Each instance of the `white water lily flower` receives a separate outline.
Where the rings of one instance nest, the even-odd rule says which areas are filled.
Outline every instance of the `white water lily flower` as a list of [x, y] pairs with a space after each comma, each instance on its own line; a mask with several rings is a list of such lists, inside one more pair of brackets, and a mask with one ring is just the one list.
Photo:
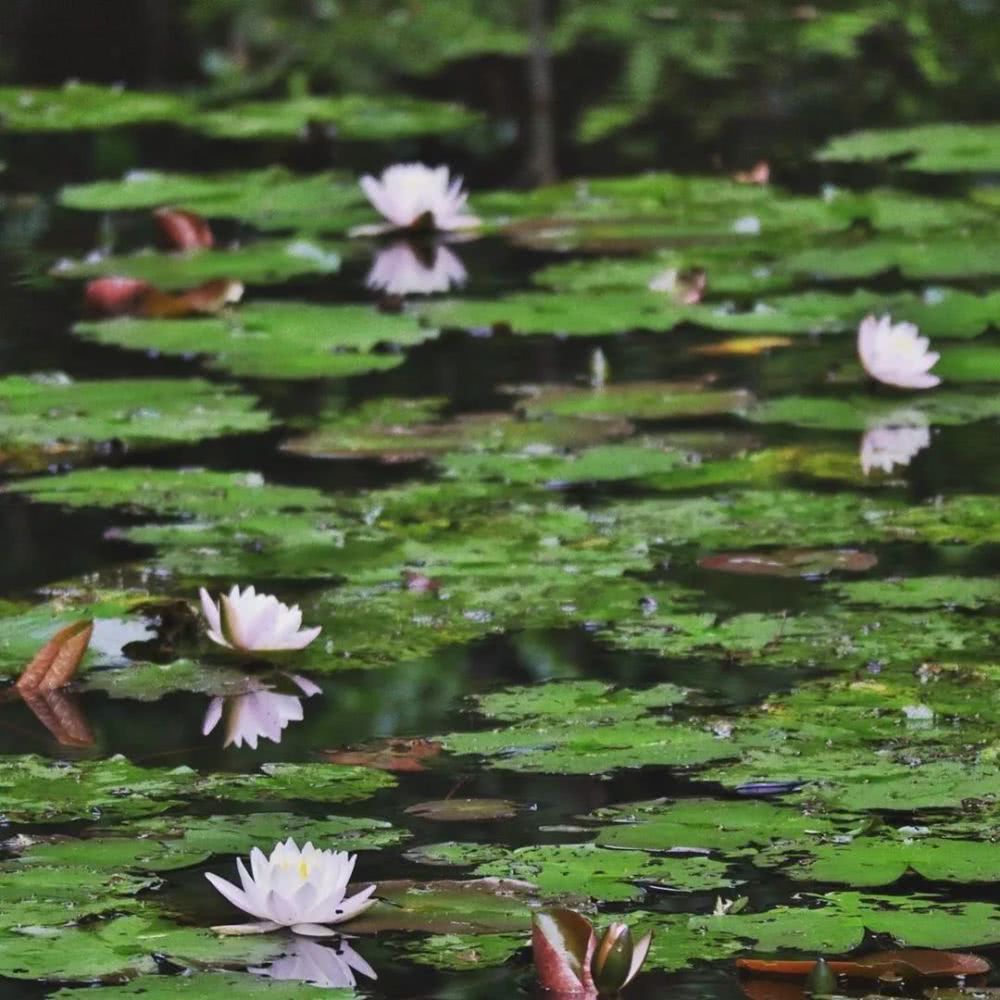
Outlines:
[[421, 258], [407, 242], [401, 241], [378, 251], [366, 281], [367, 287], [395, 296], [414, 294], [423, 295], [449, 291], [453, 286], [460, 287], [466, 280], [467, 272], [459, 258], [448, 247], [438, 246], [432, 248], [433, 256], [429, 262]]
[[417, 227], [433, 228], [442, 231], [451, 231], [476, 227], [481, 220], [464, 212], [468, 194], [462, 190], [461, 177], [450, 178], [448, 166], [431, 168], [421, 163], [408, 163], [389, 166], [378, 179], [368, 174], [361, 178], [360, 185], [373, 206], [392, 226], [375, 229], [366, 226], [362, 231], [368, 233], [390, 229], [403, 229]]
[[243, 889], [211, 873], [206, 873], [206, 878], [233, 905], [258, 918], [261, 923], [217, 928], [221, 933], [267, 933], [283, 927], [290, 928], [296, 933], [312, 937], [330, 936], [336, 933], [323, 925], [347, 922], [362, 913], [376, 902], [371, 897], [375, 890], [374, 884], [350, 897], [344, 896], [358, 857], [346, 853], [318, 849], [308, 842], [300, 851], [293, 838], [275, 846], [269, 858], [255, 847], [250, 856], [252, 874], [248, 873], [241, 858], [236, 861]]
[[[268, 686], [263, 685], [258, 689], [230, 697], [212, 697], [203, 722], [202, 733], [207, 736], [214, 730], [225, 712], [226, 718], [226, 730], [224, 747], [247, 745], [256, 750], [260, 738], [280, 743], [283, 730], [292, 722], [303, 721], [304, 712], [300, 696], [275, 691]], [[290, 679], [307, 698], [320, 693], [322, 689], [307, 678], [295, 675], [288, 675]]]
[[209, 626], [207, 634], [212, 641], [222, 646], [247, 652], [268, 652], [303, 649], [321, 633], [321, 627], [302, 629], [302, 613], [297, 605], [290, 608], [272, 595], [257, 594], [252, 585], [241, 592], [239, 587], [234, 585], [228, 595], [222, 594], [218, 606], [204, 588], [200, 589], [202, 609]]
[[247, 972], [274, 980], [303, 982], [322, 988], [354, 988], [356, 984], [355, 972], [374, 980], [377, 976], [374, 970], [364, 958], [342, 938], [331, 944], [324, 943], [297, 937], [286, 954], [263, 967], [249, 967]]
[[865, 476], [877, 469], [889, 474], [896, 465], [906, 467], [916, 455], [931, 445], [931, 433], [925, 417], [917, 411], [893, 414], [865, 430], [862, 438], [859, 458]]
[[937, 386], [941, 380], [929, 371], [939, 359], [940, 355], [929, 350], [929, 338], [919, 336], [918, 328], [912, 323], [904, 322], [893, 324], [890, 316], [884, 314], [880, 319], [870, 314], [861, 322], [858, 332], [858, 353], [865, 372], [878, 381], [901, 388], [922, 389]]

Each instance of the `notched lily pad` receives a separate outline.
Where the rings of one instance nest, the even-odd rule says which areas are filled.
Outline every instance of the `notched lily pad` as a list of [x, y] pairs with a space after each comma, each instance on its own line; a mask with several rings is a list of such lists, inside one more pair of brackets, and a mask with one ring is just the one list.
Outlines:
[[422, 819], [439, 822], [476, 822], [493, 821], [512, 818], [518, 814], [518, 804], [503, 799], [475, 798], [455, 798], [423, 802], [406, 808], [404, 812]]

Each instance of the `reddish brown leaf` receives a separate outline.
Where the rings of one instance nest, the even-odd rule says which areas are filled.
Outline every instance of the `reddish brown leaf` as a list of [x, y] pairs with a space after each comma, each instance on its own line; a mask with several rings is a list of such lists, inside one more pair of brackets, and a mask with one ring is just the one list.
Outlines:
[[[903, 949], [880, 952], [847, 961], [828, 961], [829, 968], [838, 975], [860, 981], [931, 979], [984, 975], [989, 973], [993, 967], [988, 961], [973, 954], [946, 952], [927, 949]], [[796, 961], [737, 959], [737, 968], [752, 975], [806, 977], [813, 969], [815, 961]]]
[[139, 308], [144, 297], [153, 290], [151, 285], [145, 281], [124, 277], [111, 276], [95, 279], [88, 283], [85, 290], [85, 302], [88, 309], [102, 315], [120, 315], [130, 313]]
[[71, 696], [59, 690], [43, 692], [31, 690], [22, 693], [23, 701], [36, 717], [62, 746], [81, 748], [93, 746], [94, 738], [82, 710]]
[[181, 294], [170, 294], [151, 287], [142, 298], [137, 309], [138, 314], [151, 318], [179, 318], [190, 315], [212, 315], [220, 313], [226, 306], [240, 302], [245, 288], [241, 282], [232, 280], [216, 280], [204, 284]]
[[169, 246], [178, 250], [208, 249], [214, 246], [214, 238], [210, 227], [206, 220], [193, 213], [170, 208], [160, 208], [153, 213], [164, 240]]
[[43, 646], [21, 674], [16, 686], [21, 693], [36, 692], [45, 693], [66, 685], [74, 676], [87, 649], [93, 632], [93, 620], [79, 620], [59, 631]]
[[798, 577], [823, 575], [835, 571], [862, 572], [869, 570], [877, 564], [877, 558], [874, 554], [852, 549], [827, 550], [811, 549], [783, 549], [765, 553], [745, 552], [721, 553], [705, 557], [698, 561], [701, 568], [737, 574], [785, 577]]
[[326, 751], [323, 755], [325, 760], [334, 763], [366, 767], [399, 773], [410, 772], [420, 772], [426, 770], [424, 761], [437, 756], [443, 749], [442, 744], [426, 739], [419, 738], [407, 739], [400, 738], [385, 740], [371, 744], [366, 747], [339, 751]]

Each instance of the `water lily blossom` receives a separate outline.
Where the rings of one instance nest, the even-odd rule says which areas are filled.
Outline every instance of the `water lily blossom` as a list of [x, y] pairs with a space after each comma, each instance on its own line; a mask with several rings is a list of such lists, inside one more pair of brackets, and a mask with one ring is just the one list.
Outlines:
[[394, 296], [403, 296], [411, 294], [423, 295], [449, 291], [453, 287], [460, 287], [466, 280], [467, 272], [459, 258], [444, 245], [431, 248], [426, 260], [406, 242], [401, 241], [378, 251], [366, 281], [367, 287]]
[[302, 613], [297, 605], [290, 608], [272, 595], [257, 594], [252, 585], [241, 591], [235, 584], [228, 594], [222, 594], [217, 605], [204, 588], [200, 589], [202, 609], [209, 627], [207, 633], [211, 640], [221, 646], [246, 652], [271, 652], [302, 649], [311, 643], [321, 632], [321, 627], [302, 629]]
[[239, 934], [269, 933], [284, 927], [307, 937], [333, 936], [335, 932], [325, 925], [347, 922], [362, 913], [376, 902], [371, 897], [375, 890], [374, 884], [348, 898], [345, 892], [356, 863], [356, 856], [330, 850], [320, 850], [308, 842], [300, 851], [293, 838], [275, 846], [269, 858], [257, 847], [250, 854], [251, 872], [247, 872], [241, 858], [236, 861], [242, 889], [210, 872], [205, 877], [232, 904], [257, 918], [259, 923], [215, 928], [218, 933]]
[[859, 459], [863, 472], [867, 476], [875, 469], [889, 474], [895, 466], [908, 467], [914, 456], [931, 445], [931, 433], [925, 417], [918, 412], [902, 412], [883, 419], [865, 430], [861, 442]]
[[468, 195], [462, 188], [462, 177], [451, 178], [447, 166], [432, 168], [420, 163], [407, 163], [388, 166], [379, 179], [367, 174], [360, 179], [362, 189], [374, 208], [388, 221], [389, 225], [380, 227], [365, 227], [355, 231], [363, 235], [399, 229], [423, 228], [450, 231], [472, 228], [480, 224], [478, 218], [465, 212]]
[[895, 325], [887, 314], [879, 318], [869, 314], [861, 323], [858, 332], [858, 353], [865, 371], [877, 381], [900, 388], [917, 389], [932, 388], [940, 383], [941, 379], [929, 372], [939, 359], [939, 354], [929, 350], [929, 338], [919, 336], [918, 327], [905, 321]]
[[[247, 745], [256, 750], [260, 738], [280, 744], [283, 731], [290, 723], [302, 721], [305, 716], [300, 696], [275, 691], [269, 686], [262, 684], [259, 688], [228, 697], [217, 696], [212, 698], [203, 721], [202, 733], [207, 736], [214, 730], [225, 713], [226, 719], [224, 747]], [[306, 698], [322, 693], [321, 688], [307, 678], [296, 675], [287, 676]]]
[[296, 936], [286, 954], [264, 966], [247, 968], [250, 973], [277, 981], [291, 981], [302, 982], [323, 988], [354, 988], [356, 984], [355, 972], [374, 980], [378, 977], [368, 962], [342, 938], [329, 944]]
[[533, 917], [532, 940], [534, 960], [540, 986], [545, 990], [576, 1000], [595, 1000], [599, 997], [615, 996], [634, 980], [646, 959], [652, 940], [651, 932], [634, 944], [629, 927], [623, 923], [612, 923], [599, 937], [588, 919], [574, 910], [556, 908], [536, 913]]

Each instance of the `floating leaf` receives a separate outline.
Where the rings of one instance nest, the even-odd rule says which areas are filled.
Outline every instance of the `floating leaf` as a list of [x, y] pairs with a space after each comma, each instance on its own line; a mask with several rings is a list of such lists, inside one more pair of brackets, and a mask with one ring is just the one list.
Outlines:
[[317, 378], [325, 376], [344, 376], [394, 367], [403, 361], [401, 353], [375, 353], [378, 347], [413, 345], [436, 337], [436, 331], [419, 326], [407, 316], [381, 314], [363, 306], [329, 306], [290, 302], [257, 302], [228, 317], [181, 320], [145, 320], [121, 318], [98, 323], [79, 323], [75, 331], [88, 339], [133, 349], [169, 354], [211, 356], [213, 366], [238, 374], [272, 378]]
[[71, 681], [78, 669], [92, 637], [94, 624], [92, 620], [85, 619], [73, 623], [58, 631], [38, 652], [19, 677], [16, 686], [22, 696], [37, 692], [43, 694], [63, 687]]
[[877, 564], [877, 557], [871, 553], [851, 549], [835, 550], [786, 549], [762, 553], [745, 552], [739, 553], [722, 553], [701, 558], [698, 563], [701, 568], [743, 575], [790, 577], [812, 577], [825, 575], [834, 572], [865, 572]]
[[440, 822], [474, 822], [491, 821], [512, 818], [517, 815], [518, 809], [515, 803], [502, 799], [454, 798], [423, 802], [406, 808], [404, 812], [422, 819]]
[[961, 124], [943, 123], [891, 129], [865, 130], [834, 138], [817, 155], [817, 159], [839, 161], [871, 161], [902, 157], [909, 169], [933, 173], [988, 171], [1000, 170], [1000, 126], [989, 124]]
[[174, 121], [184, 118], [191, 111], [188, 101], [180, 95], [132, 91], [120, 86], [108, 87], [72, 81], [57, 89], [14, 87], [0, 88], [0, 119], [5, 129], [13, 131], [61, 131], [111, 128], [144, 123]]

